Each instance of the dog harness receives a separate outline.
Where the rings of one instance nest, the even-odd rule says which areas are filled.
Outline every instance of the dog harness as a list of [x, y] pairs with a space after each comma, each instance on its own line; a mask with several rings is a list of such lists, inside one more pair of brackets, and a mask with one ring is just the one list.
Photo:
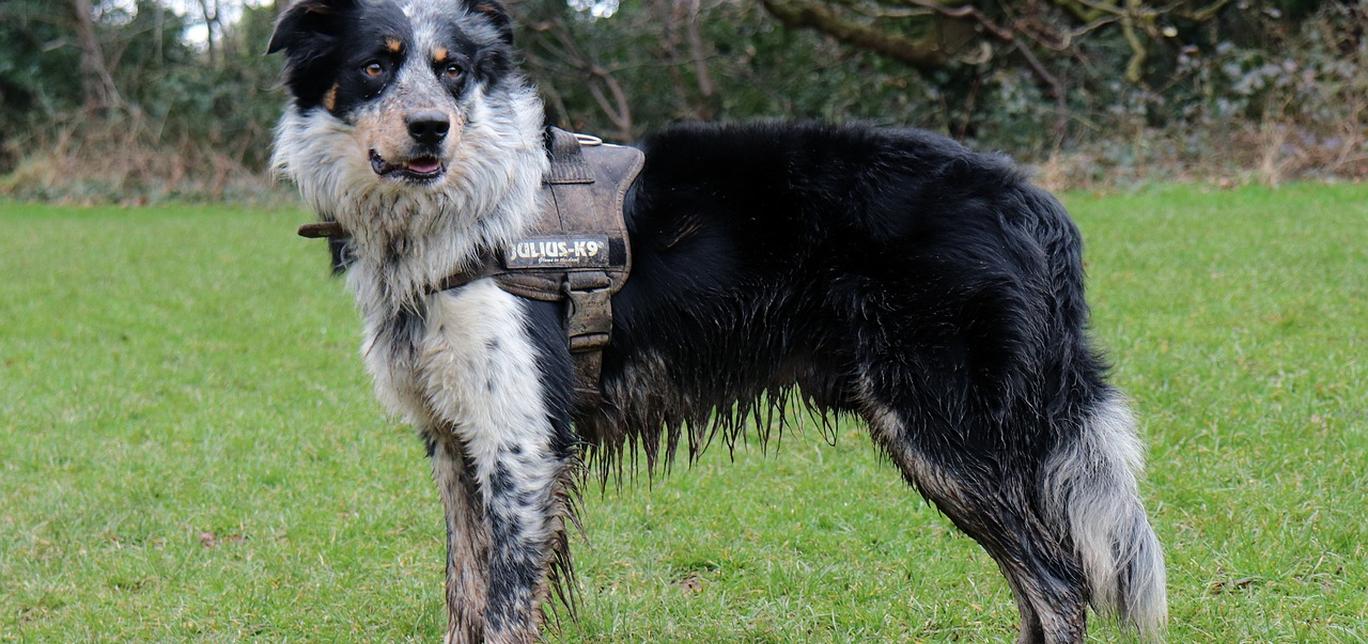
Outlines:
[[[632, 268], [631, 248], [623, 212], [625, 194], [644, 165], [644, 154], [636, 148], [604, 144], [598, 138], [548, 127], [546, 135], [551, 167], [543, 178], [540, 213], [526, 233], [509, 246], [484, 255], [474, 269], [451, 274], [429, 291], [434, 293], [457, 288], [480, 279], [491, 278], [507, 293], [541, 301], [565, 303], [565, 328], [577, 375], [576, 389], [582, 406], [596, 406], [601, 398], [600, 379], [603, 352], [610, 340], [612, 325], [611, 297], [625, 285]], [[333, 221], [302, 225], [297, 234], [310, 238], [343, 238], [350, 235]]]

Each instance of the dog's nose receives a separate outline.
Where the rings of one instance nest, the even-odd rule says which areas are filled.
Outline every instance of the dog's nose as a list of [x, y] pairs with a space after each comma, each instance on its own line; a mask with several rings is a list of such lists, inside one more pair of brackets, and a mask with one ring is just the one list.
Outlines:
[[409, 132], [412, 138], [419, 143], [429, 145], [441, 142], [448, 134], [450, 127], [450, 120], [446, 113], [435, 110], [423, 110], [406, 114], [405, 121]]

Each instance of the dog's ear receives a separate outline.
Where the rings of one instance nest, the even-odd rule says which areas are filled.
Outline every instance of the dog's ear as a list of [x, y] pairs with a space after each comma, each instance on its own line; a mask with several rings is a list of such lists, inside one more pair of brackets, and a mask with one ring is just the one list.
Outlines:
[[330, 46], [346, 14], [356, 9], [358, 0], [298, 0], [279, 17], [266, 53], [271, 54], [284, 50], [290, 59], [309, 58], [318, 55], [319, 51]]
[[513, 28], [512, 19], [502, 4], [497, 0], [465, 0], [466, 9], [471, 13], [484, 15], [498, 31], [503, 42], [509, 45], [513, 45]]

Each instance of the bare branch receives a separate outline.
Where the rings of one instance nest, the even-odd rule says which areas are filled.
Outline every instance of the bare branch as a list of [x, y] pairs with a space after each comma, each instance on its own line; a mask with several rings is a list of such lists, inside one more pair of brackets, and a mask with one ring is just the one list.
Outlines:
[[1139, 84], [1143, 78], [1144, 66], [1148, 53], [1144, 43], [1136, 31], [1136, 22], [1140, 9], [1140, 0], [1127, 0], [1127, 12], [1120, 16], [1122, 34], [1133, 52], [1128, 62], [1125, 73], [1126, 80], [1133, 84]]
[[1217, 0], [1205, 8], [1190, 11], [1180, 12], [1179, 15], [1195, 22], [1205, 22], [1213, 18], [1223, 9], [1229, 4], [1229, 0]]
[[921, 8], [949, 18], [971, 20], [983, 28], [991, 36], [1008, 44], [1015, 41], [1012, 31], [996, 24], [974, 6], [968, 4], [956, 7], [949, 7], [925, 0], [901, 0], [906, 4]]
[[544, 21], [530, 25], [533, 31], [555, 40], [555, 45], [546, 40], [539, 42], [556, 60], [586, 75], [588, 81], [586, 85], [596, 104], [615, 126], [621, 140], [631, 140], [634, 136], [632, 115], [629, 98], [619, 82], [613, 76], [611, 70], [599, 65], [581, 49], [574, 36], [566, 26], [558, 21]]
[[950, 57], [934, 36], [916, 39], [885, 31], [844, 18], [822, 5], [809, 3], [803, 0], [761, 0], [764, 7], [776, 18], [789, 27], [815, 29], [844, 43], [885, 55], [923, 71], [929, 71], [945, 67], [952, 61]]

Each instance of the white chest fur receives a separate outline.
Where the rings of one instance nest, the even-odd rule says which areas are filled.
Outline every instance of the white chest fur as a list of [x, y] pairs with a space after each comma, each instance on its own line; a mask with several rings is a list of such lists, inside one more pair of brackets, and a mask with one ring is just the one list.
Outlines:
[[367, 329], [366, 363], [374, 378], [378, 396], [388, 406], [421, 429], [459, 436], [477, 464], [495, 459], [500, 452], [516, 445], [523, 453], [538, 454], [549, 450], [549, 421], [540, 378], [538, 353], [529, 336], [523, 303], [487, 279], [428, 297], [426, 316], [408, 333], [378, 325]]

